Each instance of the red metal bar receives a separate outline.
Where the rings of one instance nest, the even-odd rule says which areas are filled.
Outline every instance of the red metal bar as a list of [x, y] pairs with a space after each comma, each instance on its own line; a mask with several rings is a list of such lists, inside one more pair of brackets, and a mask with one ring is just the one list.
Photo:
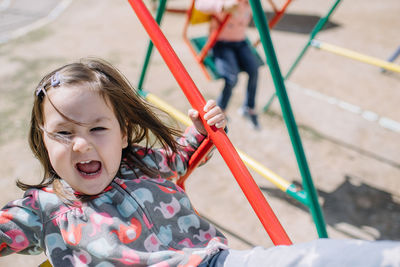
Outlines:
[[191, 157], [188, 164], [188, 168], [186, 173], [185, 175], [180, 177], [177, 181], [177, 185], [184, 189], [185, 189], [185, 187], [184, 183], [189, 176], [193, 171], [202, 161], [205, 156], [210, 152], [214, 145], [211, 139], [207, 137], [201, 144], [199, 147]]
[[192, 44], [187, 35], [188, 29], [192, 15], [194, 9], [195, 1], [193, 0], [190, 7], [186, 12], [186, 18], [183, 31], [183, 38], [185, 42], [194, 56], [205, 76], [208, 80], [212, 80], [209, 73], [203, 62], [209, 51], [215, 44], [218, 36], [227, 23], [229, 18], [230, 18], [230, 14], [226, 15], [223, 20], [220, 24], [219, 27], [210, 34], [205, 45], [203, 46], [202, 50], [198, 53], [194, 48]]
[[287, 0], [280, 10], [275, 10], [275, 14], [273, 18], [269, 21], [269, 28], [272, 29], [282, 17], [284, 14], [287, 7], [288, 7], [292, 0]]
[[187, 9], [183, 8], [166, 8], [166, 11], [172, 13], [183, 14], [187, 12]]
[[183, 34], [184, 39], [188, 39], [187, 36], [187, 30], [189, 26], [190, 22], [190, 19], [192, 15], [195, 3], [193, 0], [190, 7], [186, 12], [186, 18], [184, 27]]
[[[269, 0], [270, 4], [271, 4], [273, 9], [275, 13], [271, 20], [268, 23], [269, 28], [272, 29], [279, 21], [283, 16], [284, 15], [287, 8], [291, 2], [293, 0], [287, 0], [280, 10], [278, 10], [272, 1], [273, 0]], [[255, 47], [258, 46], [260, 42], [260, 38], [253, 43], [254, 48]]]
[[278, 10], [276, 6], [272, 0], [268, 0], [268, 1], [270, 4], [275, 13], [279, 12], [278, 11]]
[[[187, 35], [189, 24], [190, 26], [190, 18], [191, 18], [194, 7], [195, 2], [193, 0], [190, 7], [186, 12], [187, 12], [184, 28], [183, 33], [183, 38], [185, 42], [189, 48], [195, 59], [197, 60], [197, 52], [194, 48]], [[211, 80], [210, 74], [208, 72], [204, 64], [203, 63], [198, 61], [199, 65], [205, 76], [207, 80]]]
[[197, 52], [192, 45], [189, 39], [185, 38], [184, 39], [184, 40], [190, 49], [194, 57], [201, 69], [207, 80], [210, 81], [211, 79], [211, 77], [207, 69], [203, 63], [198, 61], [197, 58]]
[[[292, 243], [263, 195], [239, 156], [237, 152], [223, 130], [208, 126], [206, 122], [204, 124], [209, 136], [214, 143], [230, 169], [255, 212], [275, 245], [288, 245]], [[193, 108], [199, 111], [201, 118], [203, 118], [204, 114], [203, 108], [206, 102], [186, 70], [143, 2], [140, 0], [128, 0], [148, 34], [180, 86]]]

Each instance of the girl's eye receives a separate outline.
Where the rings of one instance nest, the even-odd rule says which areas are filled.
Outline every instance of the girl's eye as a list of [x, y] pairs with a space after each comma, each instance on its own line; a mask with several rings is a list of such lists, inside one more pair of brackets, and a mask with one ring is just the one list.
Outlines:
[[73, 138], [73, 134], [71, 132], [65, 131], [57, 131], [59, 132], [51, 133], [47, 132], [47, 133], [50, 138], [62, 143], [69, 144], [72, 138]]
[[57, 134], [58, 135], [66, 136], [71, 135], [71, 132], [65, 131], [58, 131]]
[[91, 131], [102, 131], [107, 129], [103, 127], [102, 127], [95, 127], [90, 130]]

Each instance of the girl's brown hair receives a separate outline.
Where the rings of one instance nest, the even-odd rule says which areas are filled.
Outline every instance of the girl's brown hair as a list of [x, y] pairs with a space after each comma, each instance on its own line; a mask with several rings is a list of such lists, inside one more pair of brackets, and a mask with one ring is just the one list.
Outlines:
[[[83, 86], [97, 91], [103, 97], [105, 101], [111, 105], [121, 128], [121, 132], [127, 136], [128, 146], [123, 151], [123, 157], [130, 157], [130, 162], [134, 162], [136, 167], [148, 174], [152, 174], [152, 171], [145, 166], [140, 160], [136, 159], [134, 154], [128, 152], [133, 144], [145, 142], [147, 148], [151, 147], [157, 141], [166, 149], [170, 149], [176, 153], [178, 145], [175, 138], [180, 135], [180, 130], [165, 125], [158, 117], [155, 112], [156, 108], [145, 102], [137, 93], [123, 74], [117, 69], [107, 62], [103, 60], [92, 58], [86, 58], [79, 62], [66, 65], [55, 70], [46, 75], [40, 82], [35, 91], [35, 95], [31, 117], [29, 136], [29, 143], [31, 149], [42, 165], [44, 169], [44, 173], [42, 181], [38, 184], [32, 185], [17, 181], [17, 186], [23, 190], [34, 188], [41, 188], [53, 184], [54, 191], [59, 195], [65, 197], [59, 177], [51, 165], [47, 150], [44, 143], [43, 136], [43, 126], [44, 122], [43, 105], [44, 98], [49, 96], [45, 93], [58, 85], [67, 86]], [[150, 144], [150, 132], [155, 136], [154, 143]], [[58, 80], [56, 84], [52, 83], [56, 75]], [[62, 114], [60, 114], [67, 119], [72, 120]]]

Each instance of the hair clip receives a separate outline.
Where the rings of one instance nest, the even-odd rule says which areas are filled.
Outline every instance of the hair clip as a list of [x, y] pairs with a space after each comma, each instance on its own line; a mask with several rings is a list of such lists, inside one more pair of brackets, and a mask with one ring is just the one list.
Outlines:
[[56, 72], [51, 78], [51, 86], [54, 87], [55, 87], [61, 84], [60, 76], [59, 72]]
[[45, 95], [45, 90], [43, 86], [40, 86], [40, 87], [36, 89], [36, 96], [41, 97]]

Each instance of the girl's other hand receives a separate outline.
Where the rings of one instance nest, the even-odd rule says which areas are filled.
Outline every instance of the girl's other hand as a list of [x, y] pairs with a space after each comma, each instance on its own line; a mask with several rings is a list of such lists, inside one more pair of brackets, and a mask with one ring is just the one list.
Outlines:
[[[208, 125], [217, 127], [218, 128], [224, 128], [226, 125], [226, 120], [225, 115], [221, 108], [218, 106], [214, 100], [208, 100], [203, 109], [205, 113], [204, 118]], [[199, 114], [196, 110], [192, 109], [188, 110], [188, 114], [198, 132], [204, 135], [207, 135], [207, 132], [199, 116]]]

